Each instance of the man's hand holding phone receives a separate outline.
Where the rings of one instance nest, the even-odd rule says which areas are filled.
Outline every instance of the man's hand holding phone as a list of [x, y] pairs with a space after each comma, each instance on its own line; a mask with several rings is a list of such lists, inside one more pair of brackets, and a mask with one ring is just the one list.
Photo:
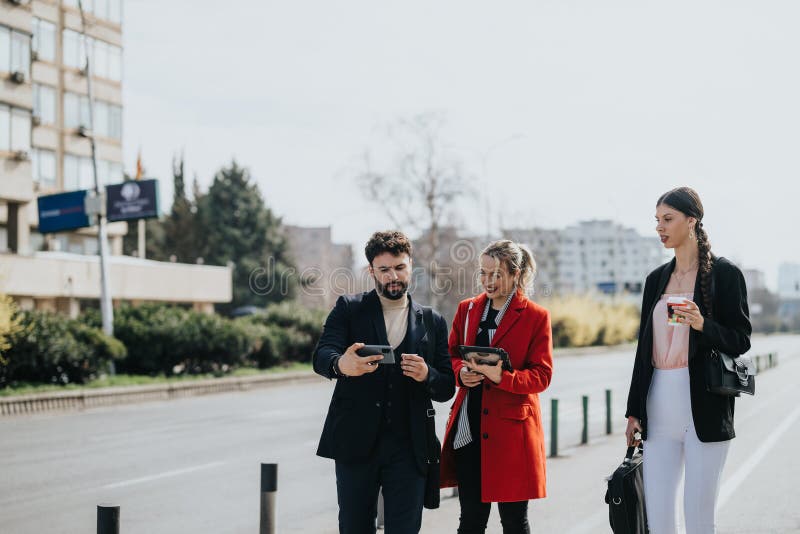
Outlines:
[[355, 377], [374, 372], [378, 369], [377, 362], [383, 359], [383, 355], [360, 356], [355, 352], [366, 345], [362, 343], [353, 343], [338, 360], [338, 367], [342, 374], [349, 377]]

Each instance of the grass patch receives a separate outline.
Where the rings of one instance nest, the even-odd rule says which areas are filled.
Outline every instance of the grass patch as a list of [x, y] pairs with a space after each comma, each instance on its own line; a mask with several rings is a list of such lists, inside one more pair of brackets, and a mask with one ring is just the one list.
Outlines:
[[269, 375], [295, 371], [309, 371], [313, 369], [310, 363], [293, 362], [288, 364], [273, 367], [265, 370], [252, 368], [241, 368], [225, 375], [204, 374], [198, 375], [183, 375], [168, 377], [161, 375], [156, 376], [138, 375], [128, 375], [104, 376], [81, 385], [77, 384], [57, 385], [25, 383], [17, 383], [0, 390], [0, 397], [75, 390], [91, 388], [98, 388], [143, 385], [157, 385], [173, 383], [180, 383], [217, 378]]

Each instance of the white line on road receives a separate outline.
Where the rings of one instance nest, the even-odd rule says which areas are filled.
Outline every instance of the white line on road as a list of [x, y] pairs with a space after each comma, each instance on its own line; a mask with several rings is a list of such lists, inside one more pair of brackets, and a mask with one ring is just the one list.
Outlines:
[[797, 407], [769, 436], [761, 445], [761, 446], [752, 453], [747, 460], [723, 485], [718, 499], [717, 508], [720, 509], [734, 493], [742, 483], [778, 442], [783, 434], [790, 429], [797, 419], [800, 418], [800, 407]]
[[220, 466], [229, 462], [224, 461], [218, 461], [191, 467], [169, 471], [153, 475], [127, 480], [106, 485], [100, 489], [109, 489], [123, 487], [148, 482], [159, 479], [177, 476], [189, 473]]

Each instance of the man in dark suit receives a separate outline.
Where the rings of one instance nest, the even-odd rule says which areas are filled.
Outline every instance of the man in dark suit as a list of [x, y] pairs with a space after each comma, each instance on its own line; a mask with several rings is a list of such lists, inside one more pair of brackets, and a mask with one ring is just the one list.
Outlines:
[[[378, 491], [382, 486], [385, 506], [385, 528], [387, 534], [418, 533], [420, 528], [426, 479], [430, 469], [438, 469], [438, 440], [432, 450], [429, 440], [434, 413], [431, 401], [445, 402], [454, 395], [455, 380], [448, 353], [446, 321], [437, 313], [432, 312], [435, 348], [429, 351], [423, 307], [412, 301], [407, 292], [412, 270], [411, 243], [401, 232], [376, 232], [365, 247], [370, 273], [375, 282], [375, 291], [340, 297], [327, 319], [314, 355], [314, 369], [321, 376], [337, 380], [320, 440], [317, 455], [335, 460], [339, 509], [340, 534], [374, 534]], [[366, 345], [392, 345], [397, 364], [381, 364], [382, 355], [360, 357], [356, 351]]]

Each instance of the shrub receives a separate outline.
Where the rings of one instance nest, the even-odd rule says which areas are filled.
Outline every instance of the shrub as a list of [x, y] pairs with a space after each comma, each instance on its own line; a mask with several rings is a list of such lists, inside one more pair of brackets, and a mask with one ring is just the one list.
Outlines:
[[25, 311], [19, 313], [20, 329], [10, 339], [11, 346], [6, 355], [8, 362], [0, 379], [4, 385], [18, 381], [64, 384], [71, 383], [83, 384], [107, 370], [110, 361], [123, 359], [126, 353], [124, 345], [117, 340], [104, 334], [101, 330], [62, 315], [43, 311]]
[[255, 351], [254, 358], [261, 368], [268, 367], [289, 361], [306, 362], [311, 360], [313, 351], [322, 333], [322, 328], [325, 318], [325, 311], [306, 308], [294, 301], [288, 301], [271, 305], [262, 313], [241, 318], [236, 320], [242, 322], [264, 327], [265, 338], [259, 350]]
[[[158, 304], [146, 304], [139, 306], [123, 306], [116, 310], [114, 325], [115, 336], [123, 342], [128, 349], [128, 356], [120, 365], [120, 371], [135, 374], [164, 374], [168, 376], [175, 374], [225, 373], [238, 366], [248, 364], [248, 359], [257, 344], [257, 332], [217, 315], [211, 315], [170, 305]], [[85, 320], [90, 323], [97, 321], [97, 312], [86, 313]]]
[[551, 312], [554, 347], [577, 347], [599, 345], [611, 345], [634, 340], [636, 336], [639, 322], [639, 313], [635, 305], [626, 303], [601, 301], [588, 295], [572, 295], [545, 300], [542, 304]]

